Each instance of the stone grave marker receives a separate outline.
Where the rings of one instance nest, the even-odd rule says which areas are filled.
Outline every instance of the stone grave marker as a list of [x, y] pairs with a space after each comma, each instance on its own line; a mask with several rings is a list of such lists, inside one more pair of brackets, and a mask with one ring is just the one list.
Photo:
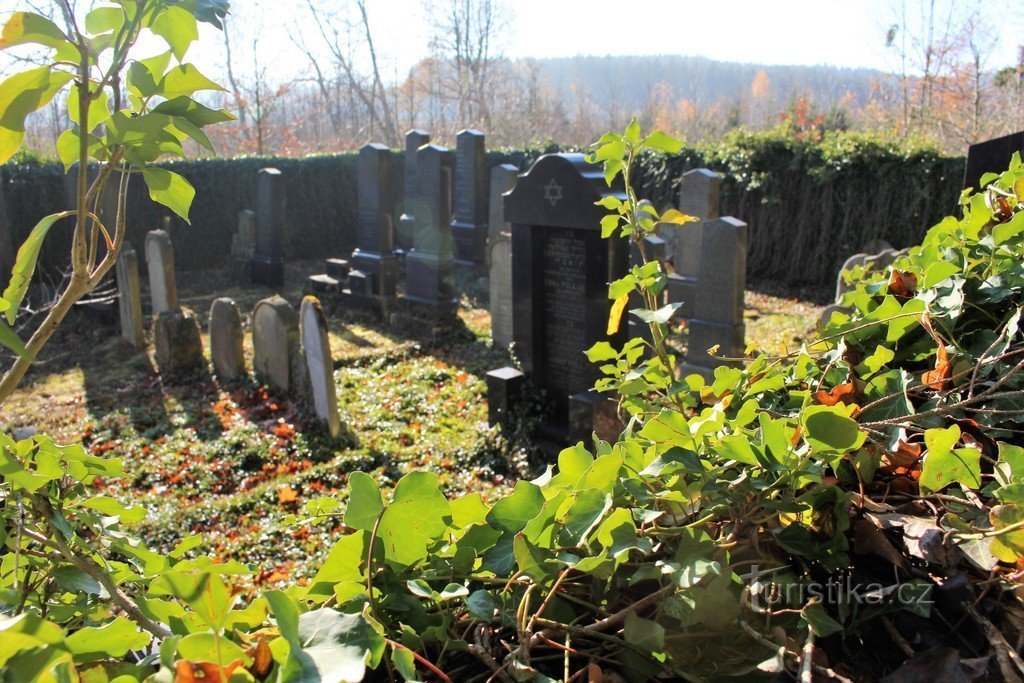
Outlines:
[[340, 421], [332, 355], [329, 342], [327, 323], [319, 300], [311, 296], [305, 296], [300, 306], [301, 341], [306, 365], [309, 377], [309, 389], [315, 414], [325, 422], [332, 438], [340, 435]]
[[669, 302], [682, 302], [682, 307], [676, 311], [675, 318], [690, 319], [694, 314], [695, 299], [701, 295], [696, 286], [700, 263], [703, 229], [705, 222], [719, 217], [720, 175], [706, 168], [699, 168], [684, 173], [680, 189], [678, 210], [682, 213], [700, 218], [699, 222], [681, 225], [673, 224], [661, 224], [659, 234], [665, 241], [665, 258], [673, 263], [674, 273], [669, 274], [666, 286], [666, 294]]
[[964, 188], [972, 187], [980, 190], [980, 177], [988, 172], [999, 173], [1006, 170], [1014, 151], [1024, 155], [1024, 131], [970, 145], [968, 149], [963, 184]]
[[412, 209], [412, 205], [418, 193], [417, 150], [430, 142], [430, 135], [425, 131], [413, 129], [406, 132], [405, 139], [403, 190], [403, 212], [399, 218], [395, 239], [396, 247], [404, 252], [412, 248], [415, 228], [415, 217]]
[[119, 255], [116, 268], [121, 336], [135, 348], [144, 348], [146, 343], [144, 330], [137, 255], [133, 248], [125, 244]]
[[[348, 277], [351, 288], [343, 293], [347, 302], [362, 308], [387, 309], [396, 296], [396, 261], [392, 220], [394, 207], [391, 195], [390, 179], [391, 151], [386, 145], [371, 143], [362, 147], [359, 154], [358, 177], [358, 197], [356, 247], [348, 261], [349, 268]], [[357, 289], [352, 279], [360, 280], [359, 274], [363, 275], [368, 282], [362, 290]]]
[[442, 147], [428, 144], [417, 150], [417, 172], [419, 179], [416, 196], [412, 204], [415, 217], [415, 228], [413, 246], [406, 256], [406, 282], [402, 304], [415, 314], [438, 318], [454, 315], [457, 303], [454, 296], [453, 273], [453, 245], [451, 227], [452, 152]]
[[154, 316], [152, 330], [156, 362], [161, 375], [168, 378], [174, 378], [207, 368], [203, 350], [199, 326], [194, 312], [184, 308], [175, 308], [174, 310], [162, 311]]
[[455, 246], [455, 263], [460, 266], [481, 267], [485, 262], [488, 231], [485, 178], [485, 136], [481, 131], [466, 129], [457, 134], [456, 140], [454, 190], [454, 216], [451, 229]]
[[8, 216], [5, 195], [5, 189], [0, 181], [0, 279], [6, 279], [10, 274], [13, 268], [16, 253], [11, 232], [11, 226]]
[[747, 224], [730, 216], [703, 222], [699, 273], [697, 279], [698, 295], [694, 304], [694, 317], [688, 321], [689, 334], [686, 358], [680, 369], [683, 376], [696, 372], [709, 380], [713, 375], [713, 369], [724, 363], [707, 354], [707, 349], [718, 345], [717, 355], [728, 357], [742, 357], [745, 349], [744, 300], [748, 236]]
[[228, 264], [228, 273], [233, 279], [248, 280], [250, 276], [250, 263], [255, 251], [255, 231], [256, 213], [250, 209], [244, 209], [239, 212], [237, 222], [237, 230], [232, 236], [231, 252]]
[[277, 168], [263, 168], [258, 172], [257, 200], [254, 253], [250, 260], [250, 278], [252, 283], [269, 287], [280, 287], [284, 280], [283, 240], [286, 220], [286, 190], [284, 177]]
[[252, 335], [254, 351], [253, 369], [259, 381], [281, 392], [301, 393], [306, 384], [304, 376], [304, 361], [301, 357], [298, 318], [292, 306], [282, 297], [276, 295], [257, 302], [252, 315]]
[[216, 375], [221, 382], [229, 382], [237, 380], [246, 375], [243, 345], [244, 335], [239, 308], [233, 299], [221, 296], [212, 302], [209, 319], [209, 332], [211, 352], [211, 358]]
[[506, 349], [513, 341], [512, 307], [513, 303], [512, 254], [511, 238], [508, 234], [492, 243], [489, 249], [489, 285], [492, 338], [495, 345]]
[[511, 234], [510, 224], [505, 220], [504, 207], [504, 194], [512, 190], [518, 177], [518, 169], [512, 164], [502, 164], [492, 167], [490, 174], [488, 213], [488, 244], [492, 245], [501, 238], [503, 233], [507, 236]]
[[179, 307], [175, 280], [173, 247], [169, 233], [164, 230], [154, 230], [147, 233], [145, 241], [145, 251], [149, 280], [152, 314], [157, 315], [164, 312], [176, 311]]
[[[514, 189], [505, 198], [505, 217], [512, 225], [512, 256], [514, 341], [524, 374], [538, 388], [544, 390], [548, 399], [548, 417], [539, 431], [554, 451], [577, 439], [588, 439], [596, 427], [603, 438], [615, 438], [618, 427], [607, 416], [615, 411], [614, 403], [590, 391], [600, 372], [583, 353], [598, 341], [607, 341], [619, 348], [628, 338], [625, 323], [612, 335], [606, 334], [611, 302], [608, 298], [608, 283], [625, 275], [629, 258], [628, 244], [623, 238], [601, 239], [600, 221], [606, 212], [595, 203], [609, 194], [624, 198], [620, 189], [608, 189], [599, 166], [587, 164], [583, 154], [549, 154], [538, 159], [526, 174], [520, 176]], [[488, 375], [489, 399], [494, 391], [494, 406], [499, 406], [501, 394], [512, 394], [502, 383], [519, 380], [507, 373], [512, 379], [503, 381], [495, 372]], [[490, 415], [492, 422], [501, 421], [500, 411]]]

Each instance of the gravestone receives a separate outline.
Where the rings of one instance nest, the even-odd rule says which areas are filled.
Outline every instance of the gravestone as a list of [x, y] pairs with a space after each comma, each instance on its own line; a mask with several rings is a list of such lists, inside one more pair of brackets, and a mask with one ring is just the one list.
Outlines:
[[238, 213], [237, 230], [232, 236], [231, 254], [228, 264], [228, 272], [233, 279], [248, 280], [250, 276], [250, 263], [255, 251], [255, 226], [256, 216], [255, 212], [249, 209], [244, 209]]
[[243, 345], [244, 336], [239, 308], [232, 298], [222, 297], [214, 300], [211, 306], [209, 320], [209, 330], [211, 358], [216, 375], [221, 382], [231, 382], [246, 376]]
[[518, 169], [510, 164], [500, 164], [491, 169], [490, 177], [488, 213], [488, 244], [492, 245], [505, 234], [510, 236], [510, 226], [505, 219], [504, 210], [504, 200], [503, 195], [511, 190], [514, 186], [518, 177]]
[[682, 306], [676, 311], [675, 318], [689, 319], [694, 316], [695, 300], [701, 295], [696, 285], [700, 265], [702, 237], [705, 222], [719, 217], [721, 175], [705, 168], [690, 170], [683, 174], [679, 196], [678, 211], [699, 218], [699, 222], [680, 225], [668, 223], [660, 225], [659, 234], [665, 241], [666, 260], [671, 261], [674, 271], [667, 276], [666, 293], [669, 302], [674, 303], [682, 302]]
[[[659, 262], [663, 271], [665, 270], [666, 252], [666, 243], [662, 238], [651, 233], [643, 238], [644, 249], [642, 253], [636, 244], [631, 247], [630, 257], [631, 267], [638, 267], [643, 265], [646, 257], [646, 262]], [[636, 308], [648, 308], [639, 291], [633, 291], [630, 296], [627, 312], [630, 337], [639, 337], [652, 342], [650, 325], [642, 321], [634, 315], [628, 313], [628, 310]], [[658, 301], [658, 308], [664, 305], [665, 301]], [[666, 296], [663, 291], [662, 297]]]
[[116, 267], [121, 334], [123, 338], [136, 348], [144, 348], [146, 343], [144, 331], [137, 254], [130, 246], [124, 246], [119, 255]]
[[442, 147], [427, 144], [417, 151], [417, 172], [419, 179], [416, 197], [412, 203], [415, 219], [413, 246], [406, 256], [406, 281], [402, 304], [414, 314], [437, 318], [442, 318], [454, 315], [457, 303], [454, 297], [453, 274], [453, 247], [451, 227], [452, 152]]
[[458, 132], [456, 139], [454, 191], [454, 215], [451, 229], [455, 246], [455, 263], [460, 266], [478, 267], [485, 263], [488, 232], [485, 179], [485, 135], [480, 131], [469, 129]]
[[[390, 179], [391, 151], [384, 145], [372, 143], [362, 147], [359, 154], [358, 177], [358, 205], [357, 209], [356, 246], [348, 262], [349, 269], [348, 276], [351, 289], [343, 292], [346, 302], [361, 308], [387, 309], [396, 294], [396, 258], [394, 252], [392, 217], [394, 208], [391, 196]], [[352, 281], [352, 275], [356, 270], [368, 280], [361, 291]]]
[[263, 168], [258, 172], [257, 193], [257, 200], [254, 253], [250, 261], [250, 279], [251, 283], [271, 287], [280, 287], [284, 280], [283, 240], [285, 228], [286, 213], [285, 182], [280, 170], [274, 168]]
[[513, 342], [513, 325], [512, 314], [513, 290], [512, 267], [512, 248], [510, 235], [506, 234], [492, 243], [489, 250], [489, 282], [491, 325], [493, 343], [500, 348], [507, 348]]
[[689, 336], [685, 361], [680, 368], [682, 376], [697, 372], [709, 381], [716, 366], [739, 364], [717, 360], [706, 352], [712, 347], [718, 346], [717, 355], [733, 358], [743, 357], [745, 349], [744, 301], [748, 236], [748, 226], [734, 217], [724, 217], [702, 222], [700, 264], [697, 280], [698, 295], [694, 304], [694, 317], [688, 321]]
[[160, 312], [154, 316], [152, 330], [156, 363], [161, 375], [166, 378], [175, 378], [201, 370], [206, 367], [199, 326], [194, 312], [185, 308], [177, 308], [173, 310]]
[[969, 187], [980, 189], [980, 177], [988, 172], [999, 173], [1005, 171], [1014, 152], [1024, 154], [1024, 131], [1015, 133], [975, 144], [969, 146], [967, 155], [963, 185], [965, 189]]
[[337, 437], [340, 433], [340, 417], [339, 413], [333, 363], [329, 341], [327, 324], [319, 300], [311, 296], [306, 296], [300, 306], [301, 341], [309, 379], [309, 389], [315, 414], [326, 423], [330, 436]]
[[417, 150], [430, 142], [430, 135], [425, 131], [413, 129], [406, 132], [405, 137], [403, 200], [403, 212], [399, 219], [395, 239], [396, 247], [404, 252], [412, 248], [415, 228], [415, 218], [412, 208], [412, 204], [418, 192], [417, 155]]
[[166, 230], [154, 230], [147, 233], [145, 241], [145, 251], [149, 280], [152, 313], [156, 315], [168, 311], [176, 311], [179, 306], [175, 281], [173, 248], [170, 236]]
[[0, 279], [6, 279], [10, 274], [13, 268], [16, 253], [14, 247], [10, 221], [8, 217], [5, 195], [5, 189], [2, 182], [0, 182]]
[[[608, 283], [625, 275], [629, 258], [628, 244], [623, 238], [601, 239], [600, 222], [606, 211], [595, 203], [610, 194], [623, 199], [621, 190], [607, 188], [601, 168], [587, 163], [583, 154], [550, 154], [539, 158], [505, 198], [505, 217], [512, 225], [512, 255], [514, 344], [524, 373], [534, 386], [544, 391], [548, 401], [547, 416], [538, 434], [554, 451], [574, 440], [588, 438], [598, 423], [595, 419], [612, 402], [589, 391], [600, 374], [596, 366], [588, 362], [584, 352], [598, 341], [607, 341], [619, 348], [628, 338], [624, 324], [612, 335], [606, 334], [611, 302], [608, 298]], [[489, 389], [500, 395], [499, 381], [489, 379]], [[602, 437], [613, 438], [612, 429], [602, 429]], [[492, 422], [501, 418], [491, 414]]]
[[252, 336], [254, 352], [253, 367], [257, 380], [281, 392], [301, 393], [307, 383], [304, 377], [304, 360], [301, 356], [298, 319], [293, 307], [282, 297], [276, 295], [256, 303], [252, 316]]

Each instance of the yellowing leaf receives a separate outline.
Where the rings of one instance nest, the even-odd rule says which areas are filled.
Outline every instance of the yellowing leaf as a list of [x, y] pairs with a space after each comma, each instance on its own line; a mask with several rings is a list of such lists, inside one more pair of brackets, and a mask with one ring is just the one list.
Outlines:
[[618, 297], [613, 304], [610, 311], [607, 330], [607, 335], [613, 335], [618, 332], [623, 314], [629, 298], [627, 293]]
[[661, 221], [681, 225], [693, 222], [698, 222], [700, 218], [685, 214], [675, 209], [670, 209], [661, 216]]

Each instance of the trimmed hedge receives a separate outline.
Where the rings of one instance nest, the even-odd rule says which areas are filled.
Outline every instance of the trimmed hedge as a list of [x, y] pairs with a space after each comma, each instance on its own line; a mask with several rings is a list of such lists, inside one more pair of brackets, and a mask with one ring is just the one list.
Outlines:
[[[739, 217], [751, 225], [748, 278], [791, 286], [831, 286], [842, 261], [871, 239], [884, 238], [899, 248], [917, 242], [925, 229], [953, 210], [961, 188], [964, 159], [943, 157], [933, 150], [910, 148], [848, 135], [831, 136], [823, 142], [804, 141], [780, 132], [733, 134], [714, 146], [647, 158], [637, 183], [641, 193], [662, 207], [674, 204], [683, 171], [704, 166], [723, 172], [722, 213]], [[239, 210], [254, 207], [257, 170], [267, 166], [279, 167], [287, 180], [287, 258], [297, 259], [347, 255], [354, 247], [357, 153], [294, 158], [256, 157], [179, 161], [166, 164], [198, 188], [189, 226], [177, 218], [170, 222], [178, 270], [219, 267], [226, 262]], [[20, 244], [39, 217], [69, 206], [64, 170], [57, 163], [0, 165], [14, 245]], [[128, 240], [141, 253], [146, 231], [160, 226], [169, 211], [149, 200], [144, 183], [135, 179], [130, 186]], [[51, 273], [65, 267], [72, 222], [58, 223], [44, 247], [40, 268]], [[510, 163], [524, 169], [548, 149], [489, 151], [486, 165]], [[394, 196], [402, 197], [403, 154], [397, 152], [391, 169]]]

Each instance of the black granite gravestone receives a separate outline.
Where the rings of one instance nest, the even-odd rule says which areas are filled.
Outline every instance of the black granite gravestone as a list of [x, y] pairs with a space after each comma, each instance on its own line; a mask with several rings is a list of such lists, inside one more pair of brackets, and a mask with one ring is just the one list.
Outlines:
[[589, 362], [584, 352], [601, 339], [619, 348], [627, 340], [627, 327], [623, 323], [614, 335], [606, 334], [611, 303], [608, 297], [608, 283], [625, 275], [629, 259], [629, 246], [623, 238], [601, 239], [600, 220], [607, 212], [594, 203], [610, 194], [623, 198], [621, 191], [607, 188], [601, 168], [587, 163], [583, 154], [554, 154], [541, 157], [505, 197], [505, 218], [512, 225], [513, 315], [513, 340], [523, 371], [533, 385], [547, 392], [548, 416], [539, 435], [557, 449], [576, 439], [586, 439], [597, 427], [603, 438], [614, 438], [614, 433], [597, 422], [608, 411], [599, 407], [610, 402], [590, 391], [599, 374], [597, 367]]
[[402, 213], [398, 222], [398, 228], [395, 235], [395, 247], [404, 252], [411, 248], [413, 243], [415, 219], [411, 205], [417, 193], [417, 168], [416, 161], [418, 149], [430, 142], [430, 135], [426, 131], [411, 129], [405, 135], [404, 172], [404, 191], [402, 203]]
[[[368, 282], [364, 290], [358, 291], [354, 286], [343, 292], [344, 297], [351, 303], [361, 307], [386, 307], [387, 302], [395, 297], [396, 265], [392, 224], [393, 208], [390, 185], [391, 150], [383, 144], [370, 143], [360, 149], [358, 171], [356, 248], [350, 257], [348, 278], [351, 286], [354, 272], [362, 273]], [[371, 292], [369, 301], [363, 292], [367, 290]]]
[[403, 304], [414, 314], [432, 317], [445, 317], [454, 314], [456, 306], [453, 282], [453, 244], [451, 226], [452, 152], [442, 147], [428, 144], [417, 150], [416, 161], [418, 179], [417, 192], [412, 204], [415, 226], [412, 248], [406, 256], [406, 275], [405, 292], [402, 298]]
[[250, 261], [251, 283], [272, 287], [278, 287], [284, 284], [283, 235], [285, 227], [285, 184], [281, 172], [275, 168], [263, 168], [258, 173], [255, 247], [254, 254]]
[[460, 266], [480, 266], [486, 261], [487, 227], [487, 213], [485, 173], [485, 135], [479, 131], [468, 129], [458, 133], [455, 153], [454, 206], [454, 219], [452, 225], [456, 264]]
[[980, 177], [988, 172], [999, 173], [1006, 170], [1014, 152], [1024, 154], [1024, 131], [970, 145], [968, 149], [963, 185], [965, 189], [969, 187], [980, 189]]

